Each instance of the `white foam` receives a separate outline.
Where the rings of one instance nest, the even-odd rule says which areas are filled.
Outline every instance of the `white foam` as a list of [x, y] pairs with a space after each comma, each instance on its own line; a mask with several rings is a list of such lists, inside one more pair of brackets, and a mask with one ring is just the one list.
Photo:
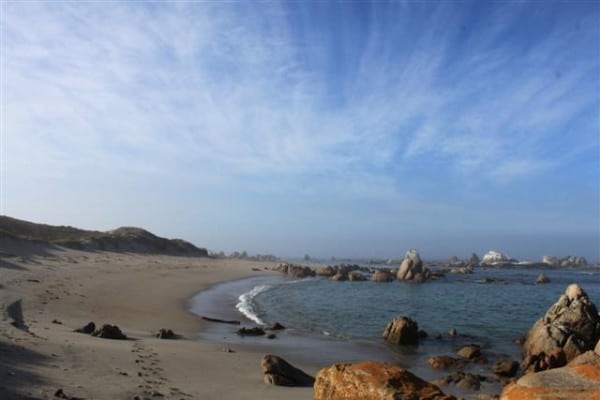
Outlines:
[[254, 298], [259, 294], [267, 290], [273, 286], [269, 285], [258, 285], [248, 292], [244, 293], [238, 297], [238, 302], [236, 305], [236, 309], [246, 316], [249, 319], [255, 322], [260, 325], [265, 325], [264, 321], [259, 318], [254, 307]]

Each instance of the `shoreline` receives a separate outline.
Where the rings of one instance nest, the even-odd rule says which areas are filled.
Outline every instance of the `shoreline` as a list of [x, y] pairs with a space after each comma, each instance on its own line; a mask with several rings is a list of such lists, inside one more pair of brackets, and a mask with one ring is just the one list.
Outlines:
[[[263, 384], [260, 360], [267, 351], [243, 345], [235, 347], [233, 353], [224, 352], [218, 344], [197, 338], [197, 334], [209, 324], [188, 310], [188, 301], [193, 295], [216, 284], [236, 279], [275, 273], [261, 269], [274, 263], [99, 252], [86, 252], [55, 247], [31, 246], [3, 241], [0, 245], [16, 256], [0, 258], [0, 295], [4, 316], [0, 323], [0, 374], [7, 379], [0, 384], [0, 396], [4, 399], [52, 399], [59, 388], [69, 396], [100, 399], [146, 397], [161, 394], [166, 398], [271, 399], [312, 399], [312, 388], [282, 388]], [[108, 323], [117, 325], [132, 340], [108, 340], [72, 332], [92, 320], [98, 325]], [[28, 330], [15, 327], [7, 308], [21, 299], [23, 319]], [[163, 340], [153, 337], [159, 328], [171, 329], [184, 338], [177, 340]], [[288, 360], [313, 375], [317, 366]]]

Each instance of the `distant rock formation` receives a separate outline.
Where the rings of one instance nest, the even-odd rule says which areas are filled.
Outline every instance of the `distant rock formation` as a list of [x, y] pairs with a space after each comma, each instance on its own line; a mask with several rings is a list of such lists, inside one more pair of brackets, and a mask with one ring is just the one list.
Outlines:
[[505, 255], [500, 252], [492, 250], [486, 253], [481, 261], [481, 264], [488, 265], [500, 264], [509, 263], [511, 260]]
[[403, 260], [397, 272], [397, 279], [400, 280], [422, 282], [426, 280], [430, 277], [431, 273], [428, 269], [424, 267], [419, 252], [415, 249], [411, 249], [406, 252]]
[[378, 269], [371, 275], [371, 280], [375, 282], [389, 282], [392, 280], [392, 276], [389, 269]]
[[594, 349], [600, 338], [600, 317], [595, 305], [591, 302], [583, 289], [576, 284], [570, 284], [558, 300], [546, 313], [544, 317], [538, 320], [528, 332], [523, 348], [523, 361], [521, 366], [524, 371], [539, 371], [563, 366], [572, 359], [588, 350]]
[[314, 400], [360, 399], [362, 400], [405, 399], [454, 400], [453, 396], [446, 395], [436, 386], [423, 380], [404, 369], [394, 365], [381, 363], [373, 361], [366, 361], [352, 364], [348, 363], [335, 364], [318, 372], [314, 386]]
[[473, 253], [472, 253], [470, 257], [467, 261], [467, 266], [474, 267], [479, 266], [480, 264], [480, 259], [477, 254]]
[[559, 259], [558, 257], [550, 255], [544, 255], [541, 262], [550, 266], [555, 267], [570, 267], [587, 266], [588, 264], [587, 260], [583, 257], [571, 256], [567, 256]]
[[315, 271], [308, 266], [304, 266], [287, 263], [280, 263], [274, 270], [298, 279], [302, 278], [315, 276]]

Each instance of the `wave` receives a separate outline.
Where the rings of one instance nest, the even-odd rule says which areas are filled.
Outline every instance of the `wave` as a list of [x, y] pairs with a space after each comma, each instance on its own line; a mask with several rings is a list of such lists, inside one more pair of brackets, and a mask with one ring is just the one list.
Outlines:
[[258, 316], [256, 311], [255, 306], [254, 298], [259, 294], [271, 288], [274, 285], [260, 285], [255, 287], [248, 292], [244, 293], [238, 297], [238, 302], [236, 305], [236, 309], [239, 311], [249, 319], [255, 322], [260, 325], [265, 325], [265, 322]]

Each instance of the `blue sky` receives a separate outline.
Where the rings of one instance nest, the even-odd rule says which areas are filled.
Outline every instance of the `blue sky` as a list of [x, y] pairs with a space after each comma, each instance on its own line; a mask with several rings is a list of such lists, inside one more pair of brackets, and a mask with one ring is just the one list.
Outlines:
[[283, 256], [396, 257], [415, 246], [425, 258], [440, 258], [495, 249], [519, 258], [574, 254], [600, 261], [600, 4], [595, 2], [377, 2], [168, 2], [2, 2], [2, 170], [1, 213], [33, 221], [105, 230], [124, 225], [142, 226], [162, 236], [181, 237], [216, 251], [244, 250]]

